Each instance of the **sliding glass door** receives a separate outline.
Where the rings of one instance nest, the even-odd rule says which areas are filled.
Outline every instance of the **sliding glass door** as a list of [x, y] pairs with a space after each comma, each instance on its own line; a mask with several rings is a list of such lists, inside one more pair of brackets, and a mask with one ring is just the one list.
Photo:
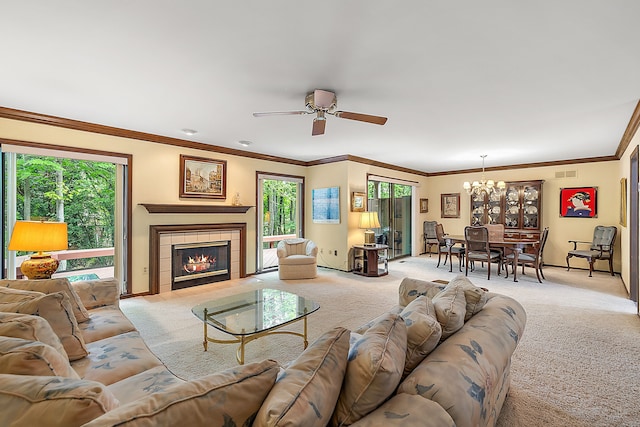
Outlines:
[[377, 211], [381, 227], [375, 230], [377, 243], [389, 245], [389, 259], [411, 255], [412, 241], [412, 234], [411, 230], [412, 224], [412, 186], [370, 178], [368, 182], [368, 211]]

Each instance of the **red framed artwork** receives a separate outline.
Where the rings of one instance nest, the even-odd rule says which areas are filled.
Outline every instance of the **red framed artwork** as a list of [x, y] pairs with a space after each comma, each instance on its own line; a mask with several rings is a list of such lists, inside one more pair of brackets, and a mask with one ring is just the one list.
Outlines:
[[573, 188], [560, 188], [560, 217], [576, 217], [593, 218], [597, 217], [597, 187], [577, 187]]

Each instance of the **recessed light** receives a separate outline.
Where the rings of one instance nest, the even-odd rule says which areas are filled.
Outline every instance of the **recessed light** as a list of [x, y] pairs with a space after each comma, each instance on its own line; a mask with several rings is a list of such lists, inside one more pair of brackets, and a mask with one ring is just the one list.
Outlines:
[[181, 130], [183, 133], [189, 136], [195, 135], [198, 132], [195, 130], [186, 128]]
[[239, 143], [237, 144], [243, 145], [241, 146], [247, 147], [253, 143], [250, 141], [245, 140], [241, 140], [237, 142]]

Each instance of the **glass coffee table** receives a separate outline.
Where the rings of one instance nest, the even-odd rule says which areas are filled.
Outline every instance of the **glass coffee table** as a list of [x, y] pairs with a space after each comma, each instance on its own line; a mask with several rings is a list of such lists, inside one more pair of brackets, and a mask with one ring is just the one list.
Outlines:
[[[308, 347], [307, 334], [307, 316], [320, 308], [318, 303], [295, 294], [285, 291], [267, 288], [207, 301], [192, 308], [193, 314], [204, 322], [204, 351], [207, 351], [209, 342], [221, 344], [240, 344], [235, 356], [239, 364], [244, 365], [245, 345], [254, 340], [268, 335], [283, 334], [293, 335], [302, 337], [304, 341], [304, 349]], [[208, 332], [209, 326], [232, 336], [235, 339], [218, 339], [209, 337]], [[285, 326], [297, 322], [303, 320], [303, 333], [279, 329]]]

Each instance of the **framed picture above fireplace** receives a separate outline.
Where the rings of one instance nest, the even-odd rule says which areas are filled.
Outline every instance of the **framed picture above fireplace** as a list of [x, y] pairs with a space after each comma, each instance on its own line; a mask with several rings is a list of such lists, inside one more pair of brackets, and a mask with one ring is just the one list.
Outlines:
[[226, 199], [226, 176], [227, 162], [223, 160], [219, 160], [181, 155], [180, 156], [180, 198]]

